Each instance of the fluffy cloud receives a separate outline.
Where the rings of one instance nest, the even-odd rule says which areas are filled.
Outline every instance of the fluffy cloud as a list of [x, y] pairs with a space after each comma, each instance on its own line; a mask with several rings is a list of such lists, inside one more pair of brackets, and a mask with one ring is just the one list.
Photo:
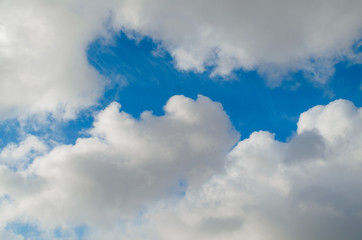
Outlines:
[[158, 117], [149, 112], [144, 112], [138, 121], [124, 112], [119, 112], [119, 104], [113, 103], [97, 115], [90, 137], [78, 139], [75, 145], [56, 146], [51, 152], [39, 157], [25, 170], [12, 171], [3, 165], [0, 169], [1, 195], [7, 194], [0, 204], [2, 214], [0, 218], [3, 228], [9, 222], [23, 221], [42, 226], [45, 232], [57, 226], [69, 227], [84, 224], [90, 226], [87, 239], [138, 239], [236, 239], [245, 238], [253, 240], [274, 239], [361, 239], [360, 227], [362, 223], [361, 178], [362, 110], [346, 100], [337, 100], [325, 106], [317, 106], [300, 115], [296, 134], [286, 143], [274, 140], [274, 135], [268, 132], [255, 132], [232, 148], [238, 138], [220, 104], [200, 95], [196, 101], [180, 96], [173, 96], [164, 107], [165, 115]]
[[324, 106], [317, 106], [302, 114], [299, 121], [297, 134], [287, 143], [278, 142], [270, 132], [254, 132], [249, 138], [242, 141], [227, 155], [226, 174], [216, 175], [199, 190], [190, 190], [184, 199], [174, 206], [163, 202], [147, 214], [147, 224], [129, 227], [129, 239], [143, 239], [152, 232], [152, 236], [145, 239], [248, 239], [254, 240], [273, 239], [360, 239], [362, 235], [360, 227], [362, 223], [362, 205], [360, 201], [362, 194], [361, 187], [362, 157], [362, 110], [355, 107], [349, 101], [339, 100]]
[[[78, 139], [76, 145], [64, 145], [55, 147], [49, 154], [36, 158], [27, 169], [14, 172], [3, 165], [0, 169], [0, 195], [7, 195], [11, 202], [0, 207], [6, 209], [0, 218], [2, 222], [18, 219], [35, 219], [42, 224], [54, 226], [68, 222], [84, 224], [112, 226], [114, 222], [137, 215], [155, 201], [166, 196], [179, 196], [187, 188], [198, 187], [213, 175], [223, 169], [223, 158], [239, 138], [238, 133], [234, 131], [230, 122], [220, 104], [200, 95], [196, 101], [180, 96], [174, 96], [166, 103], [164, 116], [157, 117], [148, 112], [143, 113], [140, 120], [136, 120], [126, 113], [119, 112], [120, 104], [113, 103], [98, 115], [93, 127], [90, 131], [91, 137]], [[11, 148], [16, 152], [17, 148]]]
[[292, 1], [278, 0], [270, 1], [266, 0], [256, 1], [247, 0], [239, 1], [230, 0], [224, 1], [167, 1], [131, 0], [125, 2], [121, 9], [116, 15], [116, 23], [126, 22], [128, 27], [160, 41], [176, 60], [176, 64], [180, 69], [202, 71], [208, 66], [215, 66], [214, 74], [228, 75], [233, 69], [242, 68], [247, 70], [256, 69], [260, 72], [275, 78], [291, 70], [304, 70], [314, 79], [318, 81], [324, 81], [334, 72], [333, 67], [335, 60], [352, 54], [351, 48], [354, 43], [361, 38], [362, 2], [357, 0], [339, 1]]
[[215, 66], [214, 74], [227, 75], [234, 69], [255, 69], [266, 74], [278, 82], [281, 75], [291, 70], [305, 70], [314, 80], [323, 81], [334, 73], [333, 64], [345, 57], [359, 61], [360, 57], [353, 54], [352, 46], [361, 36], [362, 9], [361, 2], [357, 0], [339, 1], [286, 1], [282, 0], [266, 1], [198, 1], [131, 0], [82, 1], [6, 0], [0, 3], [0, 119], [24, 116], [40, 113], [51, 113], [58, 118], [72, 118], [81, 109], [94, 105], [101, 95], [105, 83], [95, 70], [88, 65], [86, 54], [87, 46], [97, 38], [107, 35], [108, 30], [112, 28], [115, 33], [122, 30], [148, 36], [159, 42], [174, 57], [177, 68], [185, 70], [203, 71], [207, 66]]
[[85, 107], [92, 105], [102, 92], [103, 84], [97, 72], [88, 65], [86, 54], [87, 45], [98, 35], [102, 34], [103, 30], [102, 24], [106, 15], [103, 8], [94, 4], [81, 5], [80, 1], [47, 1], [37, 0], [29, 1], [15, 0], [4, 0], [0, 4], [0, 119], [22, 116], [37, 113], [51, 113], [60, 118], [72, 118], [76, 112]]

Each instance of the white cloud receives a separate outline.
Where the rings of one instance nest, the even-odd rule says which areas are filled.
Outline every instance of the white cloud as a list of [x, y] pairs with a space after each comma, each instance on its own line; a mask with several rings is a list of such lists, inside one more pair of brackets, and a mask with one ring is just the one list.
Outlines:
[[[90, 137], [78, 139], [76, 144], [55, 147], [49, 154], [36, 158], [31, 166], [23, 171], [13, 172], [3, 165], [0, 169], [1, 194], [7, 194], [8, 200], [0, 203], [1, 213], [0, 220], [2, 227], [12, 221], [25, 221], [45, 227], [46, 231], [59, 225], [67, 228], [86, 223], [90, 228], [87, 239], [137, 239], [237, 239], [244, 238], [252, 240], [275, 239], [340, 239], [344, 237], [352, 240], [361, 238], [360, 226], [362, 222], [361, 189], [362, 123], [362, 110], [346, 100], [337, 100], [325, 106], [317, 106], [300, 115], [297, 134], [287, 143], [276, 141], [270, 132], [253, 132], [249, 138], [241, 141], [230, 151], [238, 136], [220, 105], [200, 95], [196, 101], [180, 96], [173, 96], [165, 106], [165, 115], [160, 117], [154, 116], [149, 112], [143, 113], [139, 121], [124, 112], [119, 112], [119, 104], [114, 103], [98, 114]], [[177, 185], [181, 179], [188, 182], [188, 186]], [[180, 191], [186, 191], [186, 195], [179, 195]]]
[[[221, 106], [202, 96], [196, 101], [176, 95], [165, 105], [165, 116], [157, 117], [146, 111], [138, 121], [120, 110], [115, 102], [99, 114], [88, 138], [80, 138], [75, 145], [58, 146], [48, 153], [45, 144], [35, 136], [29, 136], [18, 144], [8, 144], [0, 154], [0, 237], [6, 239], [22, 238], [6, 231], [5, 225], [13, 221], [29, 221], [47, 229], [60, 225], [87, 224], [94, 227], [93, 238], [98, 239], [118, 239], [121, 234], [132, 239], [147, 239], [153, 236], [159, 239], [270, 239], [361, 239], [361, 210], [361, 148], [362, 142], [361, 111], [348, 101], [340, 100], [325, 106], [317, 106], [301, 115], [296, 135], [287, 143], [277, 142], [269, 132], [255, 132], [229, 152], [238, 138]], [[255, 69], [278, 82], [288, 71], [303, 70], [317, 81], [322, 82], [335, 72], [332, 65], [346, 57], [360, 63], [360, 55], [353, 54], [352, 47], [361, 37], [362, 8], [361, 1], [232, 1], [150, 1], [146, 0], [120, 1], [84, 1], [4, 0], [0, 4], [0, 120], [40, 113], [50, 113], [59, 118], [72, 118], [81, 109], [94, 105], [103, 92], [104, 82], [96, 71], [89, 66], [86, 55], [87, 46], [96, 38], [107, 35], [105, 23], [110, 20], [115, 32], [121, 29], [152, 37], [171, 53], [178, 68], [185, 70], [202, 71], [209, 66], [215, 66], [214, 74], [226, 75], [236, 68], [247, 70]], [[145, 215], [132, 218], [143, 210]], [[186, 197], [179, 197], [186, 190]], [[35, 157], [34, 163], [27, 165]]]
[[37, 137], [36, 136], [28, 135], [18, 144], [12, 143], [8, 143], [0, 152], [0, 163], [8, 166], [12, 168], [22, 169], [24, 167], [30, 162], [27, 162], [37, 156], [42, 155], [46, 152], [48, 148], [47, 148], [46, 144]]
[[[142, 224], [130, 224], [127, 228], [126, 239], [209, 239], [249, 239], [253, 240], [274, 239], [360, 239], [362, 235], [360, 228], [362, 222], [361, 207], [361, 161], [362, 151], [360, 147], [362, 143], [362, 111], [346, 100], [338, 100], [326, 106], [317, 106], [302, 114], [298, 124], [298, 133], [287, 143], [277, 142], [269, 132], [255, 132], [249, 138], [242, 141], [227, 155], [226, 174], [216, 175], [200, 189], [191, 189], [184, 198], [177, 203], [162, 201], [146, 214]], [[105, 239], [117, 239], [117, 233], [108, 234]], [[104, 231], [96, 232], [94, 239], [104, 236]]]
[[[275, 239], [360, 239], [362, 235], [361, 226], [362, 220], [360, 199], [362, 195], [361, 187], [362, 159], [362, 131], [361, 127], [362, 117], [362, 110], [355, 107], [349, 101], [339, 100], [324, 106], [317, 106], [302, 114], [298, 124], [298, 133], [287, 143], [277, 142], [269, 132], [255, 132], [247, 139], [240, 142], [227, 156], [226, 174], [216, 175], [198, 191], [191, 191], [176, 205], [161, 204], [148, 214], [147, 224], [129, 228], [129, 239], [142, 239], [142, 234], [152, 232], [153, 236], [145, 239], [223, 239], [248, 239], [252, 240]], [[139, 233], [142, 227], [144, 232]]]
[[6, 231], [1, 231], [0, 234], [1, 239], [6, 240], [23, 240], [25, 239], [21, 236], [11, 233], [5, 232]]
[[239, 1], [228, 0], [224, 1], [165, 1], [133, 0], [124, 2], [122, 9], [116, 15], [116, 23], [124, 24], [130, 29], [138, 31], [155, 39], [162, 41], [162, 45], [171, 53], [180, 69], [202, 71], [209, 65], [215, 65], [214, 74], [228, 75], [233, 69], [242, 68], [247, 70], [256, 69], [261, 73], [265, 73], [276, 80], [281, 81], [282, 75], [291, 70], [304, 70], [315, 80], [322, 82], [334, 73], [334, 64], [349, 55], [353, 56], [351, 51], [352, 45], [361, 38], [362, 24], [362, 2], [357, 0], [342, 1], [286, 1], [282, 0], [268, 1], [251, 1], [247, 0]]
[[180, 182], [186, 182], [189, 188], [197, 187], [222, 169], [224, 157], [240, 137], [233, 128], [221, 105], [201, 96], [195, 101], [182, 96], [173, 96], [165, 106], [165, 115], [160, 117], [153, 116], [150, 112], [143, 113], [141, 120], [136, 120], [126, 113], [119, 111], [119, 104], [113, 103], [98, 115], [91, 131], [91, 137], [78, 139], [75, 145], [56, 146], [49, 154], [36, 158], [31, 166], [23, 171], [14, 172], [1, 165], [0, 195], [8, 194], [13, 202], [7, 207], [9, 214], [0, 215], [0, 222], [22, 216], [22, 219], [36, 219], [40, 224], [61, 225], [65, 222], [96, 224], [111, 226], [116, 221], [136, 215], [158, 199], [169, 196], [178, 196], [185, 188]]
[[77, 111], [94, 104], [96, 99], [101, 95], [104, 84], [96, 71], [89, 66], [86, 55], [86, 47], [93, 39], [102, 34], [104, 20], [107, 16], [104, 12], [108, 8], [90, 3], [82, 6], [80, 1], [47, 1], [37, 0], [29, 1], [15, 0], [4, 0], [0, 4], [0, 119], [17, 117], [37, 113], [53, 113], [56, 118], [72, 118]]
[[334, 73], [333, 65], [345, 57], [358, 61], [359, 57], [352, 52], [352, 46], [361, 36], [362, 8], [360, 0], [336, 1], [286, 1], [282, 0], [266, 1], [198, 1], [131, 0], [83, 1], [5, 0], [0, 4], [0, 119], [4, 119], [41, 113], [50, 113], [59, 118], [72, 118], [79, 110], [95, 104], [98, 97], [102, 95], [104, 82], [99, 75], [87, 62], [86, 51], [88, 45], [98, 37], [105, 36], [110, 22], [116, 33], [121, 30], [130, 31], [149, 36], [160, 43], [174, 58], [178, 68], [186, 70], [203, 71], [206, 66], [215, 66], [214, 74], [228, 75], [233, 69], [241, 68], [245, 70], [256, 69], [261, 73], [266, 73], [275, 84], [281, 81], [283, 74], [296, 70], [305, 70], [307, 75], [321, 82]]

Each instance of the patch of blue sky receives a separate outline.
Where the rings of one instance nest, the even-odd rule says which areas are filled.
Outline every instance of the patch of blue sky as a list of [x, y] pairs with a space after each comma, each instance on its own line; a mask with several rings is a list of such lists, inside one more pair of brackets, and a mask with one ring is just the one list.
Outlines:
[[85, 238], [87, 232], [89, 231], [89, 227], [85, 225], [81, 225], [81, 226], [76, 227], [74, 230], [75, 233], [77, 238], [80, 239], [84, 239], [84, 236]]
[[74, 228], [69, 231], [69, 229], [66, 229], [58, 228], [53, 231], [53, 234], [56, 239], [66, 239], [70, 237], [71, 235], [73, 238], [74, 239], [81, 240], [86, 239], [86, 236], [89, 230], [89, 227], [86, 225], [80, 225]]
[[49, 232], [44, 232], [35, 224], [28, 223], [24, 222], [12, 222], [5, 227], [6, 231], [22, 236], [26, 240], [38, 240], [43, 239], [45, 240], [50, 238], [53, 239], [72, 239], [81, 240], [86, 239], [87, 234], [89, 230], [89, 227], [85, 225], [80, 225], [70, 229], [64, 229], [60, 227], [53, 230], [50, 229]]
[[194, 99], [201, 94], [221, 103], [236, 129], [242, 134], [242, 138], [246, 138], [254, 131], [265, 130], [275, 133], [278, 140], [286, 140], [296, 129], [296, 124], [301, 113], [318, 104], [326, 104], [335, 99], [343, 98], [351, 101], [359, 107], [362, 103], [360, 86], [362, 69], [361, 65], [352, 65], [348, 62], [342, 62], [336, 65], [335, 75], [325, 84], [317, 87], [300, 71], [286, 78], [279, 87], [271, 88], [267, 86], [264, 79], [254, 71], [247, 72], [240, 70], [235, 72], [232, 80], [226, 81], [219, 78], [210, 78], [211, 68], [203, 73], [186, 72], [175, 69], [172, 59], [167, 53], [158, 57], [153, 52], [157, 49], [157, 45], [150, 38], [145, 38], [141, 41], [136, 41], [128, 38], [122, 33], [115, 38], [115, 43], [111, 45], [105, 45], [99, 40], [92, 43], [88, 50], [88, 60], [101, 74], [109, 78], [111, 82], [101, 102], [105, 106], [112, 101], [116, 101], [122, 104], [122, 110], [127, 112], [138, 118], [141, 113], [146, 110], [152, 110], [155, 115], [163, 115], [162, 108], [170, 97], [177, 94], [181, 94]]
[[183, 197], [187, 194], [186, 193], [188, 187], [188, 184], [186, 180], [184, 179], [180, 179], [178, 182], [177, 194], [179, 197]]
[[[94, 112], [101, 110], [114, 100], [122, 104], [122, 109], [136, 118], [145, 110], [152, 110], [155, 115], [163, 115], [163, 106], [171, 96], [181, 94], [194, 99], [201, 94], [221, 103], [236, 129], [242, 134], [242, 139], [247, 138], [253, 131], [266, 130], [276, 134], [276, 139], [284, 141], [296, 130], [296, 124], [301, 113], [318, 104], [326, 104], [336, 99], [343, 98], [351, 101], [357, 106], [362, 106], [362, 64], [351, 65], [348, 61], [337, 63], [334, 76], [325, 84], [317, 87], [307, 79], [301, 71], [287, 77], [279, 87], [271, 88], [267, 85], [265, 79], [254, 71], [237, 70], [231, 80], [210, 77], [211, 67], [203, 73], [186, 72], [177, 70], [170, 55], [165, 52], [161, 54], [153, 54], [160, 48], [151, 39], [145, 38], [140, 41], [128, 38], [124, 33], [120, 33], [111, 44], [105, 46], [103, 40], [97, 40], [90, 44], [87, 53], [89, 63], [98, 71], [109, 79], [105, 93], [97, 105], [80, 113], [77, 119], [65, 122], [58, 122], [46, 128], [31, 128], [24, 129], [26, 133], [57, 141], [64, 144], [73, 144], [78, 137], [87, 136], [86, 132], [92, 125]], [[19, 132], [20, 124], [15, 120], [8, 120], [0, 124], [0, 149], [10, 142], [18, 143], [21, 139]], [[356, 45], [355, 50], [361, 52], [361, 47]]]
[[20, 127], [20, 125], [18, 121], [14, 120], [5, 120], [7, 121], [0, 122], [0, 150], [4, 147], [10, 142], [18, 142], [19, 140], [19, 134], [18, 130]]
[[32, 224], [27, 223], [13, 222], [6, 226], [6, 231], [20, 235], [26, 240], [37, 240], [41, 236], [41, 232], [37, 226]]
[[178, 198], [183, 197], [186, 195], [186, 191], [188, 187], [188, 183], [186, 179], [181, 178], [174, 184], [169, 187], [168, 191], [170, 196], [173, 196]]
[[99, 110], [99, 107], [92, 107], [92, 108], [81, 111], [76, 119], [67, 121], [57, 121], [49, 117], [45, 124], [39, 122], [35, 119], [30, 118], [25, 122], [20, 123], [17, 119], [11, 119], [0, 122], [0, 150], [10, 143], [18, 144], [28, 135], [32, 135], [40, 137], [44, 142], [50, 146], [54, 145], [58, 143], [65, 144], [73, 144], [77, 138], [88, 136], [86, 129], [88, 129], [92, 126], [93, 120], [93, 112]]
[[6, 194], [4, 195], [0, 195], [0, 205], [2, 204], [11, 203], [13, 201], [11, 197], [9, 196], [11, 195]]

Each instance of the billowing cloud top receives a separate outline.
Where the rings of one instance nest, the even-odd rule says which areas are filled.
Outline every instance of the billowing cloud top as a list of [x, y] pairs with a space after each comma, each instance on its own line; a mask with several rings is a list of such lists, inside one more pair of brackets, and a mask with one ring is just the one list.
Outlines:
[[[69, 220], [78, 223], [101, 223], [135, 215], [153, 201], [166, 196], [170, 196], [185, 191], [186, 184], [190, 187], [197, 187], [214, 174], [222, 169], [224, 156], [233, 146], [240, 136], [233, 128], [227, 116], [220, 105], [200, 95], [196, 101], [180, 96], [175, 96], [170, 99], [165, 107], [165, 115], [161, 117], [154, 116], [149, 112], [143, 112], [141, 120], [137, 121], [127, 114], [119, 111], [119, 104], [113, 103], [98, 115], [94, 127], [90, 131], [91, 137], [78, 139], [75, 145], [64, 145], [56, 147], [49, 154], [36, 158], [26, 170], [10, 171], [12, 166], [6, 163], [1, 166], [1, 195], [9, 195], [12, 201], [12, 214], [1, 216], [3, 220], [24, 213], [45, 223], [61, 224]], [[0, 156], [8, 154], [12, 150], [14, 155], [22, 149], [35, 150], [39, 148], [39, 139], [32, 137], [21, 142], [18, 147], [10, 145], [4, 149]]]
[[[267, 239], [340, 239], [344, 237], [351, 239], [361, 239], [361, 178], [362, 110], [348, 101], [338, 100], [326, 106], [317, 106], [302, 114], [299, 120], [297, 133], [286, 143], [276, 141], [270, 132], [255, 132], [247, 139], [241, 141], [232, 149], [238, 138], [220, 104], [200, 95], [196, 101], [180, 96], [175, 96], [168, 101], [165, 107], [165, 115], [158, 117], [144, 111], [140, 120], [136, 120], [124, 112], [119, 112], [119, 104], [113, 103], [98, 114], [93, 128], [89, 130], [91, 137], [78, 139], [74, 145], [61, 145], [37, 158], [25, 169], [12, 170], [5, 162], [1, 167], [1, 194], [8, 196], [0, 205], [1, 212], [0, 223], [4, 226], [10, 222], [27, 222], [44, 228], [44, 239], [50, 239], [47, 230], [62, 226], [66, 228], [82, 225], [92, 227], [86, 239], [151, 239]], [[5, 148], [5, 155], [11, 150], [18, 152], [26, 146], [37, 150], [41, 145], [36, 138], [28, 138], [18, 145]]]

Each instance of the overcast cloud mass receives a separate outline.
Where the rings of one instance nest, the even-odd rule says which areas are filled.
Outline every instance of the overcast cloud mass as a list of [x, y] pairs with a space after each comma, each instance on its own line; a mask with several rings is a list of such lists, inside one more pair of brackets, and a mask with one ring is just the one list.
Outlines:
[[[268, 87], [283, 86], [284, 81], [294, 81], [293, 74], [299, 74], [313, 87], [323, 88], [336, 73], [336, 64], [361, 65], [362, 13], [362, 0], [333, 1], [311, 0], [306, 1], [262, 0], [258, 1], [152, 0], [71, 0], [1, 0], [0, 5], [0, 124], [0, 180], [0, 240], [28, 239], [151, 240], [306, 240], [358, 240], [362, 239], [362, 113], [361, 102], [330, 98], [327, 104], [306, 107], [297, 120], [290, 116], [282, 116], [298, 124], [286, 141], [275, 140], [275, 133], [261, 129], [246, 137], [235, 128], [243, 123], [231, 122], [230, 113], [223, 109], [223, 99], [216, 101], [200, 94], [195, 100], [184, 94], [171, 96], [164, 104], [162, 115], [146, 110], [139, 117], [122, 110], [122, 104], [104, 94], [114, 85], [114, 79], [99, 72], [88, 60], [89, 46], [97, 40], [103, 46], [117, 46], [116, 37], [122, 32], [137, 42], [147, 37], [157, 46], [153, 52], [155, 59], [170, 55], [172, 66], [181, 74], [207, 74], [212, 81], [238, 81], [237, 72], [256, 72]], [[75, 123], [82, 125], [74, 142], [51, 138], [60, 131], [56, 127]], [[5, 134], [15, 126], [19, 127], [12, 138]], [[295, 88], [285, 91], [297, 91], [300, 82], [295, 81]], [[297, 96], [296, 101], [303, 101], [307, 96]], [[42, 134], [33, 129], [47, 129]], [[27, 121], [36, 126], [26, 128]], [[359, 91], [362, 85], [359, 72]], [[64, 132], [76, 131], [68, 127]], [[91, 119], [89, 126], [84, 123]]]

